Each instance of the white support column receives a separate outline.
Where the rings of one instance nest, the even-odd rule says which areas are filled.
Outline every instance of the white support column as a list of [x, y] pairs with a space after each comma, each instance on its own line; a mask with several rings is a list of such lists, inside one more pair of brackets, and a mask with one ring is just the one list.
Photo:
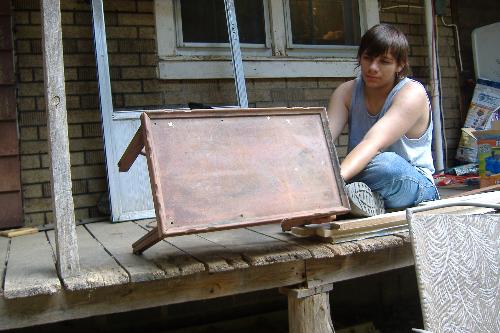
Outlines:
[[59, 0], [41, 0], [42, 36], [45, 92], [51, 179], [53, 216], [56, 227], [56, 244], [57, 266], [61, 278], [65, 278], [78, 275], [80, 270], [72, 192], [71, 171], [67, 117], [65, 87], [60, 4]]

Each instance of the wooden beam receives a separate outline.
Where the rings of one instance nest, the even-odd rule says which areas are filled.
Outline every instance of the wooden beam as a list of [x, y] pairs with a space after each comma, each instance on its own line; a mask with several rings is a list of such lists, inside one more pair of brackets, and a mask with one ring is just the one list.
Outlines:
[[218, 273], [202, 272], [188, 276], [123, 285], [98, 288], [75, 292], [61, 290], [52, 296], [44, 295], [8, 300], [0, 296], [0, 331], [9, 329], [25, 327], [106, 314], [117, 313], [192, 301], [209, 299], [225, 296], [298, 284], [304, 282], [304, 263], [300, 261], [289, 262]]
[[71, 166], [70, 161], [68, 131], [65, 88], [60, 5], [59, 0], [41, 0], [42, 34], [44, 72], [45, 96], [47, 119], [51, 179], [53, 216], [56, 226], [56, 242], [57, 268], [62, 279], [79, 274], [79, 260], [75, 226], [74, 205], [72, 195]]
[[333, 288], [333, 284], [328, 284], [309, 289], [305, 288], [292, 289], [290, 288], [280, 288], [280, 291], [288, 296], [288, 307], [289, 333], [331, 333], [335, 332], [330, 314], [329, 293]]

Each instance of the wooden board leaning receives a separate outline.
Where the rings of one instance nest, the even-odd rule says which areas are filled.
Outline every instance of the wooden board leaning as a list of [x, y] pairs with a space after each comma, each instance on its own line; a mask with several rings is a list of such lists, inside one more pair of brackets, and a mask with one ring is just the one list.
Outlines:
[[271, 108], [267, 109], [235, 109], [144, 112], [141, 117], [141, 125], [118, 164], [120, 172], [127, 171], [145, 148], [158, 226], [132, 245], [134, 253], [140, 253], [165, 237], [282, 222], [288, 228], [307, 223], [320, 223], [330, 216], [349, 212], [349, 204], [340, 175], [338, 157], [329, 131], [325, 108]]

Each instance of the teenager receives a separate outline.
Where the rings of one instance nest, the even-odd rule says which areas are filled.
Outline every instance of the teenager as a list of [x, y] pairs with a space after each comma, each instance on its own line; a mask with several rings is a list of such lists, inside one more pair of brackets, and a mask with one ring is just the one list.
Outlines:
[[351, 204], [352, 214], [360, 216], [370, 216], [384, 213], [385, 208], [402, 208], [416, 205], [423, 201], [436, 200], [439, 196], [432, 177], [434, 170], [431, 147], [432, 135], [432, 119], [430, 103], [425, 89], [421, 83], [406, 77], [409, 71], [408, 58], [408, 41], [403, 33], [391, 25], [380, 24], [373, 27], [364, 34], [361, 40], [357, 56], [361, 74], [355, 79], [344, 83], [335, 90], [329, 101], [328, 114], [333, 138], [337, 139], [347, 123], [349, 129], [348, 144], [348, 154], [341, 164], [341, 174], [347, 184], [346, 189]]

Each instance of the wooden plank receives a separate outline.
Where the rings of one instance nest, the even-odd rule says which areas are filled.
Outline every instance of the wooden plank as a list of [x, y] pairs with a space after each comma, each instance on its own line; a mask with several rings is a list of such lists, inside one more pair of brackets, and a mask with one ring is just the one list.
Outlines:
[[[105, 250], [101, 244], [93, 237], [89, 233], [84, 225], [76, 227], [76, 231], [79, 241], [79, 251], [81, 267], [80, 275], [71, 277], [63, 278], [63, 282], [68, 290], [76, 290], [91, 289], [100, 287], [124, 284], [129, 282], [129, 278], [127, 272], [121, 267], [117, 263]], [[55, 233], [49, 230], [48, 234], [51, 245], [55, 246]]]
[[302, 247], [307, 250], [311, 253], [312, 258], [330, 258], [335, 255], [329, 247], [330, 241], [320, 238], [300, 238], [290, 233], [282, 231], [279, 224], [268, 224], [270, 225], [265, 225], [253, 227], [249, 227], [248, 229], [276, 239]]
[[[296, 227], [292, 229], [292, 233], [303, 236], [317, 235], [321, 237], [327, 237], [336, 238], [359, 234], [379, 228], [384, 228], [407, 225], [406, 218], [406, 210], [398, 211], [365, 218], [357, 219], [342, 220], [322, 225], [302, 227]], [[465, 201], [476, 201], [486, 203], [498, 203], [500, 200], [499, 192], [488, 192], [456, 198], [443, 199], [425, 203], [424, 206], [434, 206], [450, 202]], [[453, 207], [441, 208], [432, 210], [433, 213], [465, 214], [478, 213], [484, 213], [492, 210], [485, 208], [478, 208], [467, 206], [451, 206]]]
[[[147, 252], [140, 254], [145, 258], [152, 261], [159, 267], [164, 270], [166, 277], [184, 276], [205, 271], [206, 269], [204, 264], [189, 254], [179, 249], [166, 241], [160, 241]], [[156, 220], [143, 220], [136, 222], [138, 226], [148, 231], [156, 226]]]
[[93, 223], [86, 226], [91, 233], [120, 264], [127, 272], [130, 277], [130, 282], [136, 282], [160, 279], [166, 277], [166, 273], [145, 256], [140, 256], [132, 254], [131, 244], [139, 237], [147, 232], [134, 223], [130, 222], [125, 222], [120, 224], [104, 223]]
[[21, 237], [12, 238], [9, 253], [4, 286], [4, 297], [9, 299], [21, 297], [28, 297], [37, 295], [54, 294], [60, 290], [61, 286], [53, 259], [53, 253], [51, 248], [47, 241], [45, 233], [41, 232], [36, 234], [28, 235]]
[[[229, 271], [229, 270], [246, 268], [249, 266], [239, 254], [235, 254], [227, 251], [223, 246], [216, 244], [196, 235], [186, 235], [184, 236], [170, 237], [164, 240], [166, 242], [174, 246], [184, 252], [192, 256], [204, 264], [209, 272]], [[143, 227], [146, 227], [146, 222], [143, 221], [136, 222]]]
[[[391, 244], [384, 244], [379, 241], [372, 240], [372, 242], [361, 245], [357, 242], [350, 242], [351, 246], [357, 248], [357, 253], [346, 255], [344, 256], [340, 255], [330, 259], [312, 259], [306, 261], [307, 287], [312, 287], [329, 283], [337, 282], [387, 271], [413, 265], [414, 263], [410, 245], [407, 242], [400, 246], [387, 247]], [[387, 241], [397, 245], [399, 241], [395, 239], [400, 237], [393, 236]], [[386, 236], [378, 238], [386, 238], [392, 236]]]
[[[141, 117], [154, 202], [160, 230], [163, 236], [174, 236], [198, 232], [205, 232], [284, 221], [302, 223], [301, 218], [317, 218], [348, 211], [348, 203], [338, 169], [338, 161], [329, 131], [324, 108], [271, 108], [267, 109], [197, 110], [188, 112], [144, 112]], [[182, 133], [197, 133], [187, 136]]]
[[37, 233], [39, 231], [37, 228], [31, 227], [23, 227], [25, 228], [11, 229], [0, 231], [0, 236], [11, 238], [25, 235]]
[[3, 293], [4, 279], [5, 275], [5, 270], [7, 262], [7, 257], [10, 243], [9, 239], [0, 237], [0, 298]]
[[142, 151], [144, 147], [143, 135], [142, 131], [142, 127], [139, 128], [130, 142], [118, 163], [119, 171], [124, 172], [128, 171], [138, 156]]
[[320, 293], [304, 298], [298, 298], [291, 294], [288, 295], [288, 313], [289, 333], [311, 333], [313, 332], [330, 333], [335, 333], [331, 317], [330, 310], [329, 293]]
[[49, 148], [53, 216], [56, 226], [56, 248], [57, 268], [62, 278], [76, 276], [79, 272], [79, 266], [78, 249], [75, 228], [74, 205], [72, 195], [72, 186], [66, 103], [61, 23], [60, 0], [41, 0], [41, 8], [43, 39], [42, 37], [44, 71], [45, 99], [47, 114], [47, 124]]
[[9, 302], [0, 297], [0, 330], [12, 329], [61, 321], [113, 313], [117, 313], [192, 301], [210, 299], [225, 296], [298, 284], [304, 281], [305, 272], [303, 261], [290, 262], [216, 273], [203, 272], [189, 276], [163, 280], [158, 280], [139, 283], [133, 283], [125, 287], [119, 286], [77, 292], [63, 291], [51, 297], [39, 297], [36, 302], [29, 298]]
[[299, 246], [287, 243], [283, 241], [246, 229], [235, 229], [231, 230], [200, 234], [200, 236], [210, 241], [218, 244], [226, 248], [229, 252], [241, 254], [246, 261], [252, 266], [256, 266], [274, 264], [280, 262], [286, 262], [311, 258], [311, 253], [307, 250]]

